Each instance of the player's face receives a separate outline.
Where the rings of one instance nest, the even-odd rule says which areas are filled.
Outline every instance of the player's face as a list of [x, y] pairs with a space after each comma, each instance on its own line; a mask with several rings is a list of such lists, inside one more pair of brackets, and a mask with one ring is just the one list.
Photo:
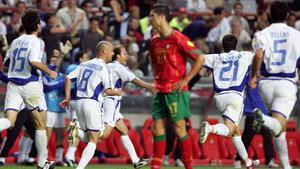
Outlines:
[[80, 57], [80, 63], [81, 63], [85, 62], [89, 60], [89, 57], [87, 53], [84, 53], [82, 57], [81, 59]]
[[151, 11], [149, 16], [149, 20], [150, 24], [154, 27], [153, 28], [157, 29], [159, 26], [161, 21], [161, 17], [163, 16], [158, 15], [158, 14], [152, 11]]
[[127, 52], [125, 48], [121, 48], [121, 52], [119, 60], [120, 63], [124, 65], [127, 65], [128, 60], [128, 56]]
[[106, 58], [106, 62], [110, 62], [112, 60], [112, 56], [114, 55], [113, 49], [114, 49], [112, 44], [108, 45], [105, 51]]

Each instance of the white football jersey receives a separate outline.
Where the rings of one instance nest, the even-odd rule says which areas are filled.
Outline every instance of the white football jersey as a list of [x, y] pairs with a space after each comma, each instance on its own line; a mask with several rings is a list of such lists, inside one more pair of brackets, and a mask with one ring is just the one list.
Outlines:
[[287, 78], [295, 82], [297, 79], [296, 70], [297, 62], [300, 56], [300, 43], [298, 42], [300, 38], [300, 32], [294, 28], [290, 27], [283, 23], [275, 23], [261, 31], [256, 33], [252, 43], [255, 53], [258, 49], [262, 49], [264, 52], [264, 56], [261, 68], [260, 74], [266, 77], [272, 77]]
[[[116, 61], [112, 62], [107, 64], [107, 68], [109, 73], [109, 77], [113, 88], [117, 89], [122, 88], [123, 88], [124, 84], [124, 83], [133, 81], [136, 77], [137, 78], [127, 67]], [[115, 98], [121, 99], [122, 96], [113, 96]], [[112, 96], [108, 96], [111, 97], [113, 97]]]
[[204, 56], [206, 60], [204, 64], [204, 66], [213, 71], [213, 76], [214, 90], [218, 93], [226, 91], [232, 91], [243, 92], [244, 89], [249, 79], [250, 66], [252, 62], [254, 54], [250, 52], [245, 52], [231, 51], [228, 53], [214, 54], [204, 55]]
[[85, 62], [81, 64], [73, 71], [67, 76], [69, 79], [74, 80], [76, 79], [76, 84], [77, 88], [76, 99], [93, 99], [97, 101], [102, 101], [103, 99], [102, 92], [106, 89], [111, 88], [111, 85], [109, 81], [109, 77], [105, 62], [101, 59], [94, 58], [92, 60]]
[[9, 81], [19, 85], [24, 85], [32, 81], [40, 81], [41, 79], [41, 72], [30, 65], [30, 62], [42, 62], [42, 60], [44, 53], [44, 42], [39, 38], [33, 35], [28, 35], [24, 34], [19, 37], [12, 42], [11, 46], [6, 55], [5, 60], [6, 62], [9, 58], [10, 60], [8, 75]]

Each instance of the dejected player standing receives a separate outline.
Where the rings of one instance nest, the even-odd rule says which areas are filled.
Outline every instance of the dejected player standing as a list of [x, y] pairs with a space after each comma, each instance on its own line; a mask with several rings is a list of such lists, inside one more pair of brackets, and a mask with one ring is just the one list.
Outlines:
[[[152, 8], [150, 13], [149, 20], [154, 29], [160, 34], [152, 37], [150, 50], [151, 54], [151, 61], [155, 83], [155, 87], [160, 91], [154, 96], [152, 111], [152, 118], [154, 119], [153, 130], [154, 139], [153, 154], [151, 162], [151, 169], [160, 169], [166, 145], [165, 138], [165, 123], [167, 118], [172, 121], [176, 135], [179, 139], [180, 148], [182, 153], [182, 160], [186, 169], [192, 169], [192, 160], [191, 141], [185, 129], [185, 118], [189, 118], [191, 114], [189, 106], [189, 100], [188, 83], [199, 71], [203, 64], [205, 59], [199, 54], [200, 52], [188, 38], [179, 32], [171, 28], [168, 23], [171, 17], [170, 9], [166, 6], [158, 5]], [[188, 59], [195, 61], [195, 63], [190, 72], [186, 73], [186, 64]]]

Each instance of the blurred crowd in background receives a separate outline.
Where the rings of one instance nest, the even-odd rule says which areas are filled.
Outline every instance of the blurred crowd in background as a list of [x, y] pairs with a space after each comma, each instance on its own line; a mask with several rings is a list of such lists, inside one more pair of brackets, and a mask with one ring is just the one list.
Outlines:
[[[71, 64], [75, 62], [76, 53], [83, 52], [90, 58], [94, 58], [96, 51], [95, 47], [98, 42], [102, 40], [106, 40], [110, 41], [114, 44], [122, 44], [126, 47], [129, 54], [129, 67], [138, 77], [151, 76], [151, 69], [149, 65], [149, 43], [151, 36], [152, 30], [147, 17], [152, 6], [157, 3], [168, 4], [172, 9], [172, 19], [169, 24], [174, 28], [188, 36], [204, 53], [214, 53], [221, 52], [220, 43], [223, 36], [230, 33], [236, 36], [239, 40], [238, 49], [243, 50], [251, 50], [251, 39], [254, 33], [268, 26], [271, 22], [268, 15], [268, 5], [274, 1], [272, 0], [165, 0], [20, 0], [0, 0], [0, 60], [3, 60], [10, 43], [24, 31], [21, 25], [21, 17], [28, 8], [36, 8], [41, 11], [42, 29], [40, 36], [45, 42], [45, 61], [49, 61], [51, 57], [61, 57], [59, 72], [65, 73], [66, 68]], [[291, 12], [288, 17], [287, 24], [300, 30], [300, 10], [300, 0], [285, 0], [291, 8]]]

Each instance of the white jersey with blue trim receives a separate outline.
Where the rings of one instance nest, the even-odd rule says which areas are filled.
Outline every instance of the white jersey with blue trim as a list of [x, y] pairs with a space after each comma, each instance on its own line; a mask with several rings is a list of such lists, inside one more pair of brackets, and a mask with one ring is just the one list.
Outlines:
[[[127, 67], [117, 61], [113, 61], [113, 62], [107, 64], [107, 68], [109, 73], [109, 76], [111, 84], [114, 89], [118, 89], [123, 88], [124, 84], [124, 83], [133, 81], [136, 77], [137, 78]], [[121, 99], [123, 97], [121, 96], [109, 96], [107, 97], [112, 97], [117, 99]]]
[[275, 23], [261, 31], [256, 33], [253, 40], [252, 45], [255, 52], [259, 49], [263, 49], [264, 53], [263, 61], [261, 67], [260, 74], [266, 77], [286, 78], [296, 82], [297, 78], [296, 69], [298, 61], [299, 63], [300, 51], [300, 43], [298, 42], [300, 38], [300, 32], [294, 28], [290, 27], [284, 23]]
[[106, 65], [104, 61], [101, 59], [95, 58], [89, 61], [88, 61], [81, 64], [73, 71], [68, 75], [67, 76], [69, 79], [74, 80], [76, 79], [76, 84], [77, 88], [76, 99], [93, 99], [97, 101], [103, 101], [103, 95], [102, 91], [111, 87], [109, 80], [109, 77]]
[[41, 72], [30, 65], [30, 62], [42, 62], [42, 60], [44, 53], [44, 43], [41, 39], [34, 35], [30, 35], [24, 34], [19, 37], [13, 41], [11, 45], [9, 50], [6, 55], [5, 60], [6, 62], [9, 58], [11, 60], [10, 61], [8, 73], [8, 77], [9, 81], [19, 85], [24, 85], [32, 81], [40, 81], [41, 79]]
[[205, 60], [204, 66], [211, 70], [212, 70], [213, 74], [214, 90], [218, 93], [228, 91], [234, 91], [242, 93], [249, 79], [250, 66], [252, 62], [254, 54], [250, 52], [242, 51], [244, 52], [233, 51], [233, 50], [228, 53], [214, 54], [204, 55], [206, 62]]

